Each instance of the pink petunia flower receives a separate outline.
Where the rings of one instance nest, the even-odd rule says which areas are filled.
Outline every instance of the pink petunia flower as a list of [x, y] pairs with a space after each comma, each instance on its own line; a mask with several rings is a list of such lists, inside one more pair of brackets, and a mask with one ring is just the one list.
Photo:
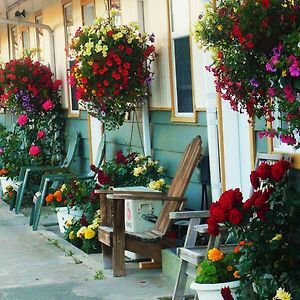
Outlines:
[[46, 135], [45, 131], [43, 130], [39, 130], [41, 131], [38, 131], [37, 135], [37, 139], [41, 139], [45, 137]]
[[43, 104], [43, 106], [42, 104], [43, 109], [47, 111], [52, 109], [54, 107], [54, 103], [50, 100], [46, 100]]
[[41, 151], [40, 152], [40, 147], [36, 145], [32, 145], [29, 150], [29, 155], [32, 156], [37, 156]]
[[28, 117], [27, 116], [22, 114], [22, 115], [19, 116], [17, 120], [17, 123], [22, 126], [26, 124], [28, 120]]

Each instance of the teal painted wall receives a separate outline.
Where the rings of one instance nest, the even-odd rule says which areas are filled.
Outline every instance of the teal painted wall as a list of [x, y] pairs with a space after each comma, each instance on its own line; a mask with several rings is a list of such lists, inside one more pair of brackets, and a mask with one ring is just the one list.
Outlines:
[[89, 142], [89, 135], [87, 117], [87, 111], [80, 111], [80, 117], [72, 118], [67, 118], [67, 111], [65, 114], [66, 117], [65, 122], [65, 142], [67, 148], [69, 141], [70, 137], [74, 132], [78, 131], [80, 137], [78, 147], [75, 155], [74, 160], [70, 166], [70, 170], [75, 174], [80, 175], [84, 175], [88, 174], [90, 165], [90, 158], [89, 151], [90, 147]]
[[[159, 160], [161, 165], [167, 168], [167, 176], [171, 182], [186, 146], [196, 135], [200, 135], [202, 139], [203, 153], [207, 155], [207, 140], [206, 113], [199, 112], [196, 123], [177, 123], [171, 122], [171, 111], [150, 111], [151, 135], [152, 156], [155, 160]], [[141, 114], [137, 111], [137, 119], [132, 112], [131, 117], [120, 129], [113, 131], [107, 133], [107, 153], [106, 158], [110, 160], [119, 149], [126, 151], [130, 145], [132, 150], [142, 153], [142, 143], [139, 134], [138, 125], [142, 136]], [[188, 198], [185, 208], [194, 209], [200, 209], [202, 189], [199, 180], [199, 173], [196, 169], [194, 173], [185, 196]]]

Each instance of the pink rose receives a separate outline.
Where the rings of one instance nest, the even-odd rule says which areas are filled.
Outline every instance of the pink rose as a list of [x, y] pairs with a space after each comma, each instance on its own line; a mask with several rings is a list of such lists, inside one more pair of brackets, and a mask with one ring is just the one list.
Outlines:
[[32, 156], [37, 156], [40, 152], [40, 147], [35, 145], [32, 145], [29, 150], [29, 155]]
[[43, 109], [47, 111], [52, 109], [54, 106], [53, 102], [50, 100], [46, 100], [43, 104], [43, 106], [42, 104]]
[[45, 131], [43, 130], [39, 130], [41, 131], [38, 131], [37, 135], [37, 139], [41, 139], [45, 137], [46, 135]]
[[28, 117], [25, 115], [20, 115], [17, 120], [17, 123], [22, 126], [26, 124], [28, 120]]

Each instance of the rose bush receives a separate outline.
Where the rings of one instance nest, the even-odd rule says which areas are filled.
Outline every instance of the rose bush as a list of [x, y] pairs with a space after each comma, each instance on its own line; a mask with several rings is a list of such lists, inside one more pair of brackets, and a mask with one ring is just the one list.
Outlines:
[[110, 15], [108, 19], [98, 18], [93, 25], [84, 27], [78, 29], [71, 43], [71, 56], [75, 59], [75, 63], [71, 71], [70, 80], [70, 84], [76, 87], [76, 93], [77, 99], [80, 99], [83, 106], [89, 113], [105, 123], [106, 130], [117, 128], [123, 124], [125, 113], [134, 110], [135, 106], [147, 95], [147, 88], [152, 79], [151, 64], [154, 59], [154, 53], [155, 49], [152, 43], [154, 40], [154, 36], [138, 32], [138, 27], [134, 24], [118, 26], [114, 24], [114, 15]]
[[241, 275], [241, 294], [245, 291], [244, 287], [250, 283], [254, 283], [256, 292], [251, 299], [272, 299], [278, 288], [283, 288], [290, 293], [297, 300], [300, 296], [299, 290], [300, 274], [298, 266], [300, 262], [300, 256], [298, 251], [300, 244], [299, 234], [300, 230], [300, 209], [299, 194], [288, 185], [288, 171], [290, 166], [289, 162], [281, 160], [271, 165], [267, 163], [262, 163], [251, 174], [250, 178], [254, 191], [250, 198], [244, 201], [241, 192], [237, 189], [224, 192], [218, 201], [209, 206], [211, 215], [208, 221], [209, 234], [216, 235], [220, 232], [218, 223], [225, 223], [236, 238], [240, 241], [237, 251], [241, 254], [238, 267]]

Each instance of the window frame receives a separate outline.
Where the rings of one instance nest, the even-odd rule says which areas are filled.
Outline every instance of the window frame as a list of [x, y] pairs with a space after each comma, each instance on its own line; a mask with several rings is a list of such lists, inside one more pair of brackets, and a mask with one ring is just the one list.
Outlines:
[[11, 54], [13, 59], [17, 59], [18, 57], [19, 47], [18, 34], [18, 30], [17, 26], [11, 26], [10, 28], [11, 46]]
[[[72, 27], [74, 24], [73, 5], [73, 1], [71, 0], [69, 1], [62, 1], [63, 20], [64, 32], [65, 43], [66, 55], [66, 68], [67, 82], [66, 80], [67, 88], [68, 109], [68, 117], [73, 118], [80, 118], [81, 116], [80, 108], [79, 103], [77, 100], [72, 98], [72, 92], [74, 88], [69, 84], [68, 79], [70, 72], [71, 64], [74, 60], [69, 57], [68, 54], [69, 39], [68, 38], [68, 26], [66, 16], [66, 8], [70, 6], [71, 6], [72, 16]], [[78, 104], [78, 108], [76, 109], [73, 108], [73, 100], [76, 100]]]
[[[169, 31], [169, 62], [170, 78], [171, 100], [171, 114], [172, 112], [171, 121], [174, 122], [181, 122], [194, 123], [197, 121], [195, 100], [194, 89], [193, 63], [192, 46], [190, 24], [191, 26], [191, 17], [189, 12], [187, 19], [188, 17], [189, 31], [187, 32], [182, 31], [180, 32], [172, 32], [173, 23], [172, 14], [172, 0], [167, 0]], [[177, 82], [176, 73], [176, 68], [175, 45], [175, 40], [183, 37], [189, 37], [189, 42], [190, 64], [191, 85], [192, 101], [192, 112], [178, 112]], [[189, 10], [190, 12], [190, 3], [189, 5]]]
[[95, 1], [93, 0], [81, 0], [81, 11], [82, 21], [82, 25], [85, 26], [86, 24], [85, 25], [84, 11], [84, 7], [88, 5], [93, 4], [94, 16], [94, 21], [96, 17], [96, 12]]

